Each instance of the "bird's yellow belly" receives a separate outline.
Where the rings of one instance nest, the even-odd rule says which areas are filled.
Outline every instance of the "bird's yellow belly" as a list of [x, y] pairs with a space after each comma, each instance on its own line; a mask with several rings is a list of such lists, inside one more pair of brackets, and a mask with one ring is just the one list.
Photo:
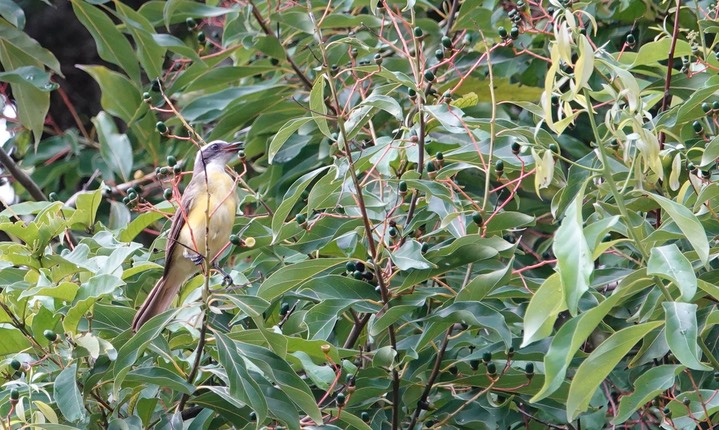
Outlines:
[[206, 222], [208, 218], [207, 210], [208, 206], [208, 200], [205, 193], [201, 193], [187, 217], [187, 221], [180, 233], [180, 243], [188, 244], [189, 250], [183, 254], [193, 251], [211, 259], [217, 254], [228, 241], [234, 224], [237, 200], [234, 188], [234, 182], [228, 174], [222, 173], [211, 173], [208, 177], [210, 185], [209, 212], [209, 229]]

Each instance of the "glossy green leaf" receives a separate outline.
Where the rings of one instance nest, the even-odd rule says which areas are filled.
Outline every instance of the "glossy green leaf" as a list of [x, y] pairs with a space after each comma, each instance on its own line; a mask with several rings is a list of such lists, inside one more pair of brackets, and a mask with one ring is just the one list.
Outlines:
[[530, 301], [524, 318], [523, 327], [523, 336], [522, 347], [547, 337], [551, 334], [554, 324], [559, 313], [567, 309], [565, 302], [562, 283], [559, 275], [555, 273], [548, 277], [534, 294]]
[[681, 291], [681, 300], [690, 301], [698, 289], [697, 279], [690, 261], [684, 256], [675, 244], [671, 244], [663, 246], [652, 248], [650, 257], [647, 266], [647, 273], [651, 275], [658, 275], [663, 278], [670, 280]]
[[103, 109], [112, 115], [121, 118], [124, 122], [129, 124], [134, 117], [137, 110], [140, 106], [142, 102], [140, 93], [136, 86], [127, 78], [102, 66], [77, 66], [82, 70], [90, 74], [100, 87], [102, 91], [102, 95], [101, 102]]
[[257, 292], [258, 296], [266, 300], [271, 301], [294, 288], [299, 288], [303, 282], [309, 280], [318, 274], [340, 264], [345, 263], [346, 259], [334, 258], [308, 260], [285, 266], [276, 271], [261, 284]]
[[130, 176], [133, 164], [133, 157], [131, 144], [127, 136], [119, 133], [111, 117], [102, 111], [92, 120], [97, 130], [100, 143], [101, 154], [105, 160], [115, 173], [119, 174], [124, 181], [128, 180]]
[[616, 425], [621, 424], [628, 420], [640, 407], [658, 396], [664, 391], [670, 388], [674, 385], [676, 376], [685, 368], [683, 366], [675, 365], [663, 365], [651, 369], [639, 376], [634, 383], [635, 390], [630, 395], [623, 395], [620, 399], [617, 415], [612, 422]]
[[701, 362], [701, 352], [697, 343], [697, 321], [696, 317], [697, 305], [695, 304], [676, 302], [666, 302], [662, 304], [665, 313], [666, 325], [665, 333], [667, 344], [680, 363], [691, 369], [700, 370], [711, 370], [711, 368]]
[[55, 380], [54, 385], [54, 393], [56, 403], [62, 414], [68, 421], [73, 422], [81, 420], [85, 415], [85, 410], [83, 404], [83, 399], [77, 384], [77, 364], [72, 364], [62, 370]]
[[652, 322], [631, 326], [616, 332], [598, 346], [579, 367], [572, 381], [567, 400], [567, 419], [571, 421], [587, 409], [590, 400], [601, 383], [619, 363], [637, 342], [643, 338], [649, 331], [661, 325], [663, 322]]

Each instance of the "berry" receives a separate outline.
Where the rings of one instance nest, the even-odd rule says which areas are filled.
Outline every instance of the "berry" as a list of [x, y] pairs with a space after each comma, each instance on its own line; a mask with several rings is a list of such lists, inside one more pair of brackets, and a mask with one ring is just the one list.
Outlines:
[[711, 109], [711, 105], [709, 103], [705, 102], [701, 104], [701, 107], [704, 113], [708, 113]]
[[381, 65], [383, 61], [382, 55], [378, 53], [374, 55], [374, 61], [377, 66]]
[[355, 376], [351, 374], [348, 374], [346, 377], [346, 385], [350, 386], [354, 386], [356, 382]]
[[339, 393], [336, 397], [337, 405], [340, 406], [340, 407], [345, 405], [346, 397], [343, 393]]
[[197, 22], [192, 18], [190, 17], [186, 19], [186, 23], [188, 30], [193, 31], [196, 27], [197, 29]]
[[298, 213], [295, 218], [296, 222], [299, 224], [304, 224], [306, 221], [306, 217], [304, 214]]
[[682, 403], [687, 406], [690, 405], [691, 401], [688, 397], [683, 399]]
[[549, 146], [549, 150], [553, 153], [559, 153], [559, 151], [557, 145], [553, 143], [552, 142]]
[[172, 169], [174, 174], [180, 174], [182, 171], [182, 167], [178, 164], [176, 164]]
[[142, 96], [144, 102], [147, 103], [151, 103], [151, 94], [148, 92], [144, 92]]
[[419, 27], [415, 27], [413, 30], [414, 36], [419, 38], [423, 36], [423, 32], [421, 28]]
[[153, 80], [151, 86], [151, 90], [154, 92], [158, 92], [160, 91], [162, 87], [161, 82], [159, 78], [157, 78]]
[[479, 365], [480, 361], [475, 359], [474, 359], [470, 361], [470, 367], [474, 370], [476, 371], [479, 367]]
[[[472, 218], [473, 222], [479, 226], [481, 226], [483, 222], [483, 218], [482, 216], [479, 212], [475, 212], [472, 214]], [[491, 353], [485, 353], [485, 358], [488, 354], [488, 358], [484, 360], [486, 362], [490, 360], [491, 360]]]
[[512, 26], [510, 30], [510, 35], [511, 39], [515, 40], [517, 39], [519, 35], [519, 31], [518, 27], [514, 26]]
[[715, 110], [719, 110], [719, 101], [714, 101], [712, 104], [712, 109]]
[[366, 268], [364, 263], [362, 262], [356, 262], [355, 265], [355, 270], [362, 272], [364, 272]]
[[14, 359], [13, 359], [10, 364], [12, 368], [16, 371], [20, 370], [21, 366], [21, 364], [18, 360]]
[[504, 167], [504, 163], [502, 160], [498, 160], [495, 164], [495, 169], [497, 173], [502, 172], [503, 172]]
[[250, 421], [256, 421], [256, 414], [253, 410], [253, 412], [250, 412], [249, 417]]
[[489, 363], [491, 361], [492, 357], [492, 356], [491, 352], [485, 352], [482, 357], [482, 361], [485, 363]]
[[177, 163], [177, 158], [171, 155], [167, 157], [167, 162], [168, 166], [172, 167], [176, 165]]
[[435, 58], [439, 61], [441, 61], [444, 57], [444, 51], [441, 49], [439, 49], [435, 51]]
[[442, 152], [437, 152], [435, 156], [436, 159], [440, 161], [444, 160], [444, 157]]
[[169, 188], [167, 189], [165, 189], [163, 193], [163, 197], [167, 200], [171, 200], [173, 197], [173, 190]]
[[45, 330], [43, 333], [44, 337], [49, 341], [51, 342], [55, 342], [58, 338], [58, 336], [54, 331], [50, 330]]
[[529, 375], [533, 374], [534, 372], [534, 363], [531, 362], [527, 362], [525, 366], [525, 373]]
[[201, 31], [197, 33], [197, 41], [201, 44], [207, 43], [206, 42], [206, 36], [204, 32]]
[[434, 163], [430, 161], [431, 162], [427, 162], [425, 168], [426, 166], [426, 171], [429, 173], [434, 172], [436, 169]]
[[415, 97], [416, 95], [416, 91], [414, 89], [410, 88], [408, 90], [408, 95], [411, 97]]
[[435, 76], [433, 72], [430, 70], [426, 70], [424, 73], [424, 77], [427, 81], [431, 82], [435, 80]]
[[57, 200], [57, 194], [54, 192], [50, 192], [48, 196], [48, 200], [51, 202], [53, 202]]
[[164, 122], [160, 121], [159, 120], [156, 124], [156, 130], [162, 135], [166, 135], [168, 132], [169, 131], [167, 126]]
[[448, 49], [452, 48], [452, 42], [451, 38], [447, 36], [443, 36], [441, 40], [443, 47]]
[[518, 142], [514, 142], [511, 146], [512, 153], [515, 155], [518, 155], [520, 151], [521, 147], [519, 143]]
[[497, 30], [499, 35], [502, 39], [506, 39], [508, 36], [508, 34], [506, 30], [503, 26], [499, 26]]
[[347, 272], [354, 272], [356, 269], [355, 263], [350, 261], [348, 262], [347, 262], [345, 267]]
[[363, 272], [357, 270], [353, 272], [353, 277], [357, 280], [361, 280], [364, 278], [363, 273]]
[[626, 42], [629, 46], [633, 46], [636, 42], [636, 40], [633, 34], [628, 34], [626, 37]]
[[290, 308], [290, 307], [289, 303], [285, 302], [281, 304], [280, 312], [279, 310], [280, 316], [284, 316], [289, 312]]
[[702, 124], [698, 121], [694, 121], [692, 125], [693, 128], [696, 133], [699, 134], [703, 132], [703, 128]]
[[11, 400], [17, 401], [19, 398], [19, 392], [17, 389], [13, 388], [10, 393], [10, 396]]
[[370, 416], [368, 412], [364, 411], [362, 411], [360, 416], [362, 420], [362, 421], [366, 423], [370, 421]]
[[408, 188], [407, 183], [404, 181], [400, 181], [398, 187], [400, 192], [407, 192]]
[[430, 246], [427, 242], [423, 243], [421, 247], [421, 251], [422, 253], [426, 253], [429, 250]]
[[229, 241], [234, 245], [239, 246], [242, 244], [242, 241], [239, 236], [235, 234], [231, 234], [229, 237]]
[[388, 230], [388, 234], [391, 236], [389, 237], [396, 237], [398, 233], [396, 228], [392, 227]]
[[495, 375], [497, 370], [495, 363], [491, 362], [487, 364], [487, 373], [490, 375]]

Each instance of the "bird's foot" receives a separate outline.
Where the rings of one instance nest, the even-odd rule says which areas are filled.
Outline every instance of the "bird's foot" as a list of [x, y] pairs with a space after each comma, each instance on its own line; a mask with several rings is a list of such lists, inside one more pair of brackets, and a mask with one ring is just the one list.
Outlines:
[[198, 266], [202, 264], [205, 258], [202, 254], [198, 253], [192, 253], [186, 256], [194, 263], [194, 264]]

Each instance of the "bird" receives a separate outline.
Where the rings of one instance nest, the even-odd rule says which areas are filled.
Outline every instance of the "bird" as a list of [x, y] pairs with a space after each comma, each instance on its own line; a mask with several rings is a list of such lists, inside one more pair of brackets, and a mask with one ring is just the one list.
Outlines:
[[[168, 309], [185, 281], [199, 271], [199, 265], [206, 259], [210, 262], [226, 244], [233, 228], [238, 200], [233, 177], [226, 170], [227, 164], [242, 147], [242, 142], [229, 143], [221, 140], [216, 140], [208, 143], [198, 150], [191, 179], [184, 191], [180, 204], [172, 219], [165, 250], [165, 264], [163, 273], [136, 314], [132, 322], [132, 328], [135, 333], [150, 319]], [[209, 205], [209, 229], [206, 222]]]

